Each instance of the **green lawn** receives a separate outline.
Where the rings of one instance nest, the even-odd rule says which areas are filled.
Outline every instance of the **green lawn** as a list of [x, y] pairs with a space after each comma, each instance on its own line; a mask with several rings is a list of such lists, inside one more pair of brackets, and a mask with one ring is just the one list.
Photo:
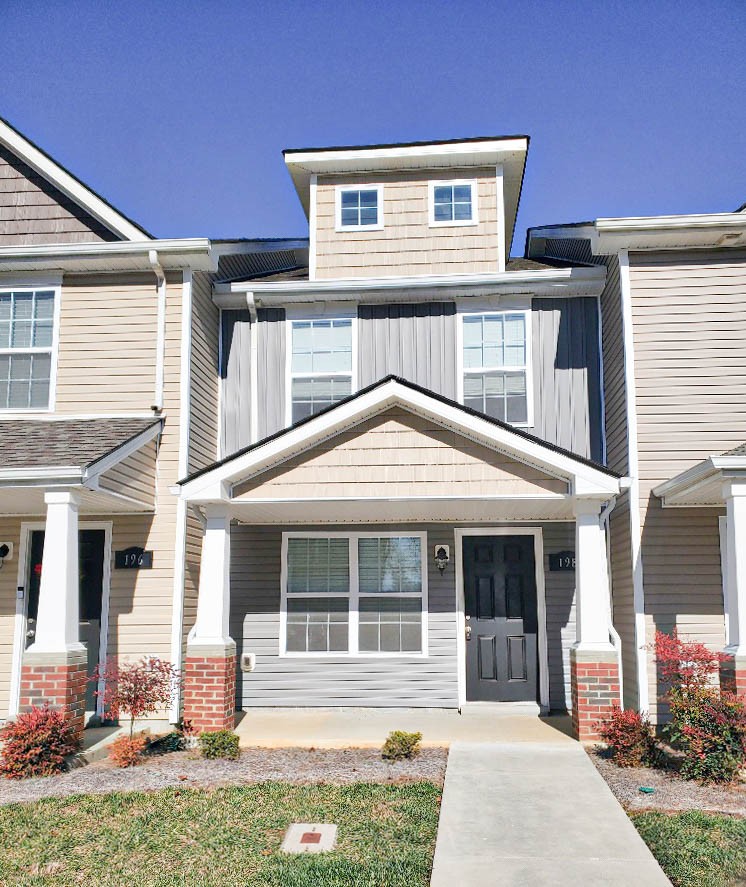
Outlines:
[[737, 884], [746, 884], [746, 820], [726, 816], [710, 815], [692, 811], [680, 814], [668, 814], [655, 812], [631, 814], [633, 822], [675, 887], [730, 887]]
[[[293, 786], [277, 782], [209, 791], [169, 789], [155, 792], [81, 796], [0, 807], [0, 884], [30, 887], [90, 884], [165, 887], [169, 885], [219, 885], [236, 884], [260, 887], [427, 887], [437, 829], [440, 789], [429, 782], [401, 785]], [[287, 825], [292, 821], [333, 822], [339, 826], [337, 850], [329, 854], [288, 856], [278, 852]]]

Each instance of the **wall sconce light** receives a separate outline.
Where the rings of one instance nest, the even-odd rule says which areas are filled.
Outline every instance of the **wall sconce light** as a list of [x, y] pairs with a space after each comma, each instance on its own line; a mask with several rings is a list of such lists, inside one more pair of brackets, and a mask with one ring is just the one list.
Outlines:
[[6, 559], [12, 559], [13, 548], [12, 543], [2, 543], [0, 546], [0, 569], [1, 569]]
[[450, 559], [450, 549], [448, 545], [435, 545], [434, 552], [435, 564], [442, 575]]

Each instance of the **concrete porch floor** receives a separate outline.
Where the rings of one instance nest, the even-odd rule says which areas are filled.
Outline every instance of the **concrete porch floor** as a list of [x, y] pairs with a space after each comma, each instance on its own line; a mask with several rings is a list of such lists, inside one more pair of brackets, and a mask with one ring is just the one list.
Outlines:
[[379, 708], [251, 709], [239, 714], [236, 730], [241, 747], [380, 748], [389, 732], [396, 730], [423, 733], [422, 746], [447, 746], [454, 742], [470, 743], [501, 742], [534, 742], [548, 744], [572, 744], [570, 716], [562, 714], [540, 717], [533, 706], [506, 705], [474, 705], [465, 707], [460, 715], [456, 709]]

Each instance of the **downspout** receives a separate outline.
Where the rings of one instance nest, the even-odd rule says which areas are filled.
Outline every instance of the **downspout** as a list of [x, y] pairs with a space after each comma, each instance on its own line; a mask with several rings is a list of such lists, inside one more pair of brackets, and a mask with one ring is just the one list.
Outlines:
[[253, 292], [246, 291], [246, 302], [250, 317], [250, 403], [249, 407], [250, 413], [250, 443], [255, 443], [259, 440], [258, 427], [258, 325], [258, 318], [256, 305]]
[[166, 280], [165, 273], [159, 261], [157, 250], [153, 249], [148, 252], [149, 261], [156, 276], [158, 297], [157, 312], [156, 362], [154, 400], [151, 408], [155, 413], [159, 413], [163, 410], [164, 400], [164, 377], [165, 355], [166, 323]]
[[608, 580], [609, 598], [609, 619], [608, 628], [612, 643], [617, 653], [619, 684], [619, 697], [620, 707], [624, 709], [622, 658], [622, 642], [621, 637], [613, 624], [612, 615], [613, 610], [611, 562], [610, 539], [610, 515], [616, 504], [616, 497], [605, 506], [600, 515], [600, 522], [604, 528], [606, 549], [606, 567]]

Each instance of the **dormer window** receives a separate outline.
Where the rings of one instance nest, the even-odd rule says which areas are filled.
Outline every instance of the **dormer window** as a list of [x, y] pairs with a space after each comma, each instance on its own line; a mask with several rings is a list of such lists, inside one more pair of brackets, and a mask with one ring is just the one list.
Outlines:
[[472, 181], [456, 180], [454, 181], [436, 181], [430, 182], [429, 194], [430, 198], [430, 226], [450, 226], [473, 225], [478, 223], [477, 212], [476, 183]]
[[377, 185], [369, 186], [341, 186], [337, 188], [336, 227], [338, 231], [359, 230], [379, 230], [383, 228], [382, 200], [382, 186]]

